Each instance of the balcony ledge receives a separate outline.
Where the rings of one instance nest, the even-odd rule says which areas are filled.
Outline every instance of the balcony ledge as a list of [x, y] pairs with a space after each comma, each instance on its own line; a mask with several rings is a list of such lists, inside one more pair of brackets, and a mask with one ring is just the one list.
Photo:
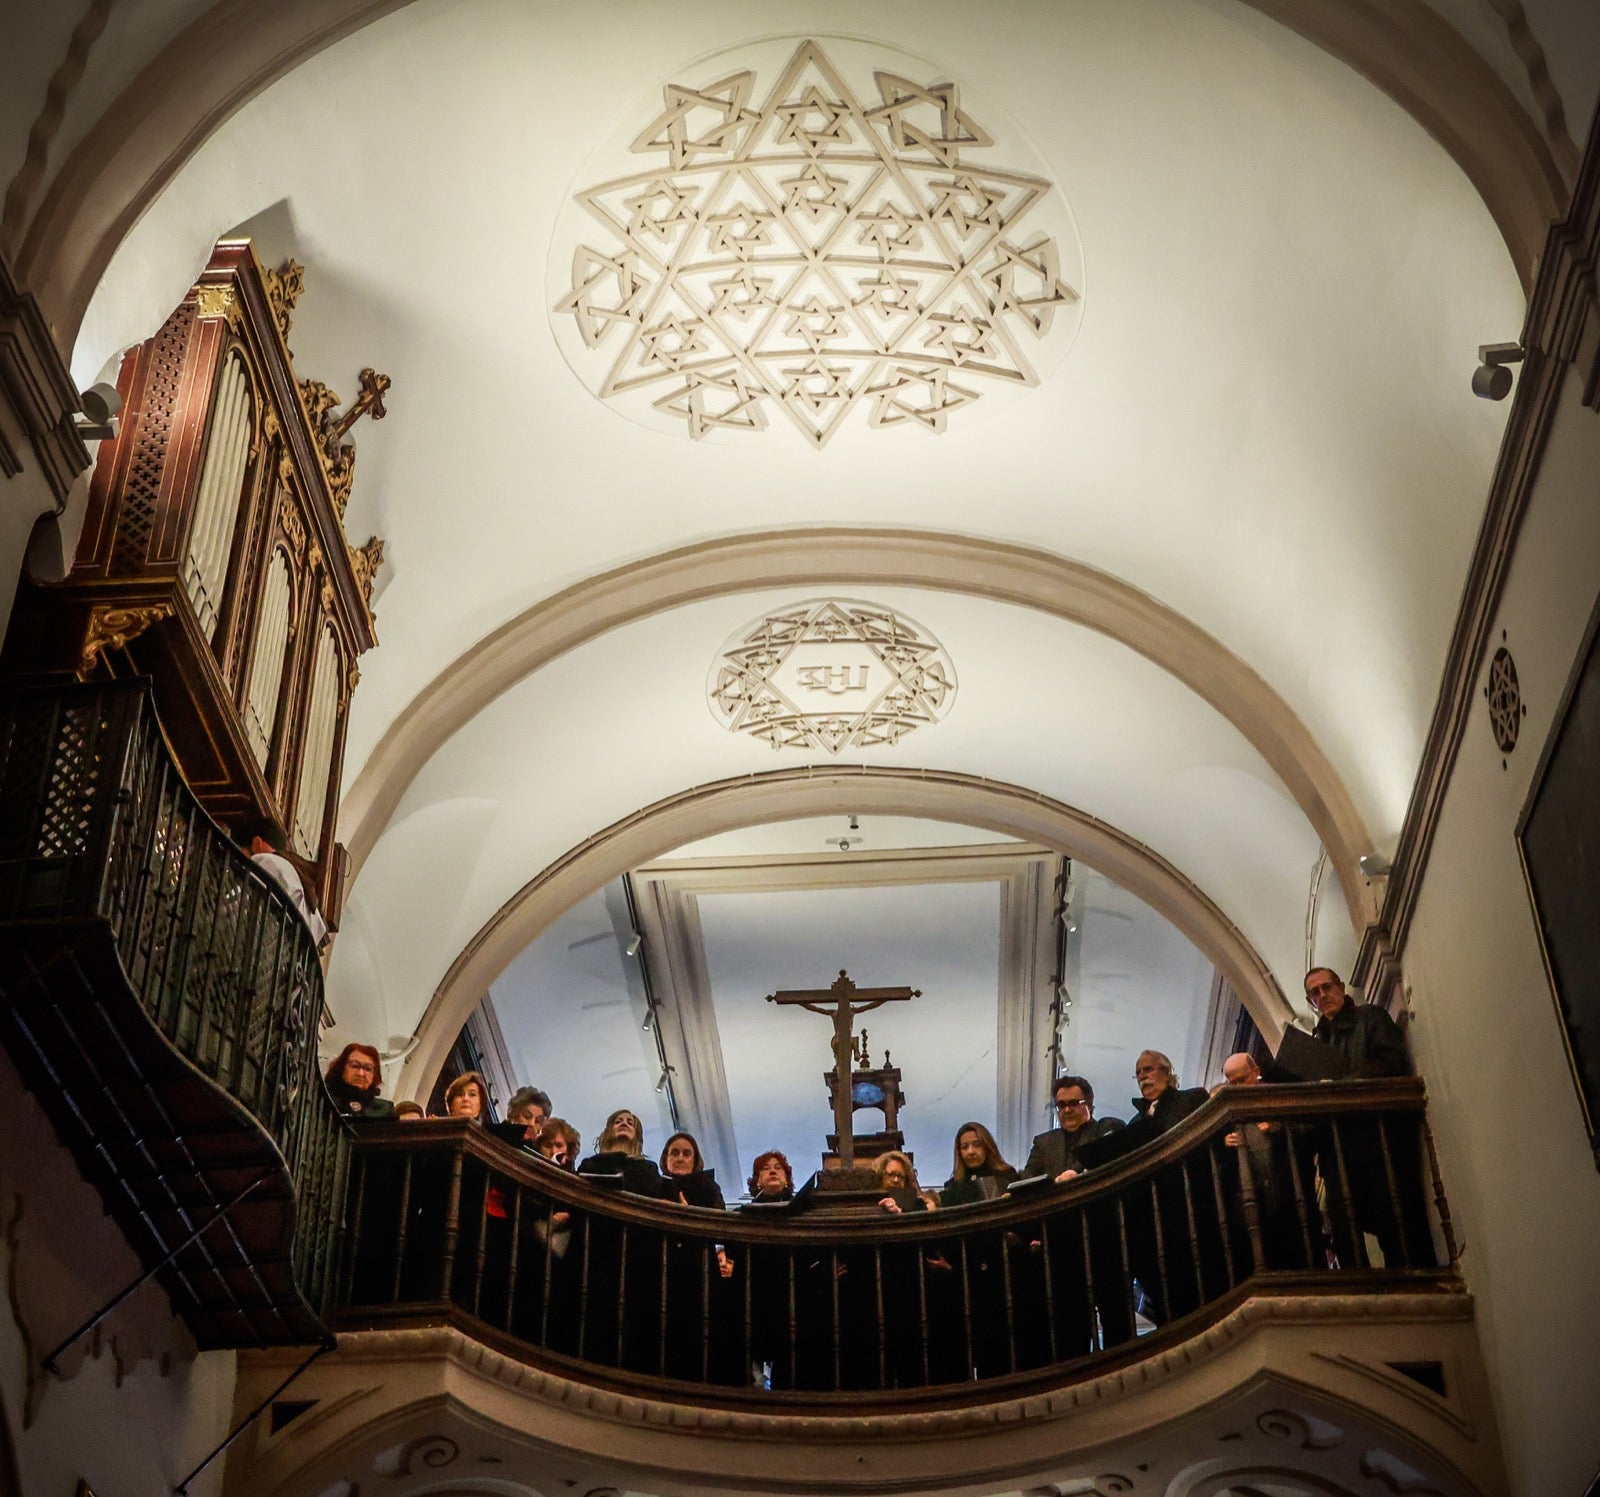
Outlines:
[[[579, 1382], [513, 1359], [452, 1325], [350, 1332], [284, 1396], [309, 1408], [273, 1431], [268, 1417], [238, 1443], [230, 1468], [230, 1492], [276, 1494], [360, 1487], [380, 1473], [398, 1481], [415, 1465], [418, 1490], [455, 1459], [529, 1480], [535, 1490], [619, 1487], [658, 1492], [839, 1490], [919, 1491], [1032, 1486], [1084, 1470], [1181, 1469], [1200, 1449], [1245, 1459], [1247, 1446], [1265, 1442], [1278, 1469], [1320, 1474], [1350, 1456], [1357, 1491], [1392, 1458], [1428, 1480], [1420, 1490], [1488, 1494], [1507, 1490], [1469, 1296], [1459, 1285], [1448, 1292], [1286, 1295], [1261, 1285], [1194, 1334], [1047, 1391], [957, 1407], [839, 1414], [711, 1408]], [[246, 1410], [280, 1381], [296, 1358], [290, 1351], [242, 1352], [237, 1405]], [[1397, 1369], [1394, 1364], [1438, 1363], [1445, 1383], [1442, 1396]], [[1117, 1492], [1166, 1492], [1168, 1485], [1140, 1476]], [[385, 1483], [385, 1491], [403, 1497], [411, 1486]]]

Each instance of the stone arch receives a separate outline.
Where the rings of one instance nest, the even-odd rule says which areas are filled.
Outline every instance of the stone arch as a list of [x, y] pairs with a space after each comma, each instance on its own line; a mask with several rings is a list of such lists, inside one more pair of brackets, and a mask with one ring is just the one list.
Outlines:
[[[30, 217], [28, 211], [44, 180], [43, 158], [24, 164], [8, 192], [1, 248], [11, 258], [17, 279], [37, 297], [62, 349], [69, 353], [93, 292], [122, 239], [205, 140], [254, 96], [333, 43], [409, 3], [405, 0], [282, 0], [268, 7], [243, 0], [216, 0], [163, 47], [90, 126], [62, 163]], [[1348, 65], [1399, 104], [1456, 160], [1491, 212], [1527, 289], [1549, 225], [1565, 208], [1576, 154], [1563, 131], [1548, 139], [1487, 61], [1424, 0], [1392, 0], [1378, 8], [1362, 0], [1245, 0], [1258, 10]]]
[[1148, 846], [1081, 810], [1026, 788], [957, 772], [851, 766], [834, 769], [796, 768], [742, 776], [688, 789], [630, 814], [567, 852], [524, 885], [469, 941], [437, 987], [417, 1030], [417, 1042], [399, 1077], [397, 1096], [425, 1098], [461, 1027], [490, 985], [528, 943], [570, 907], [627, 870], [695, 840], [742, 827], [834, 812], [844, 805], [861, 812], [937, 819], [978, 826], [1048, 846], [1077, 858], [1139, 896], [1182, 931], [1224, 974], [1262, 1031], [1276, 1044], [1293, 1011], [1270, 970], [1245, 937], [1200, 888]]
[[417, 693], [368, 757], [340, 806], [340, 836], [350, 849], [352, 879], [356, 877], [413, 778], [448, 738], [508, 688], [567, 652], [613, 628], [668, 609], [714, 596], [783, 586], [903, 586], [964, 593], [1039, 611], [1096, 629], [1134, 650], [1176, 677], [1235, 726], [1270, 765], [1326, 847], [1357, 933], [1375, 917], [1375, 906], [1357, 861], [1373, 844], [1349, 793], [1316, 740], [1280, 696], [1241, 659], [1181, 614], [1110, 574], [1052, 553], [969, 536], [911, 530], [820, 527], [737, 535], [674, 550], [602, 573], [535, 604], [479, 641]]

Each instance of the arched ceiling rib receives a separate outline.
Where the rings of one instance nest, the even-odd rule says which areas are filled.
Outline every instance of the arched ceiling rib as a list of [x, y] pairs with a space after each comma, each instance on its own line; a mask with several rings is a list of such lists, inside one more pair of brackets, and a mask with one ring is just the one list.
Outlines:
[[[15, 259], [19, 277], [38, 297], [64, 346], [71, 346], [95, 288], [124, 236], [205, 139], [256, 94], [332, 44], [411, 0], [285, 0], [267, 7], [250, 0], [221, 0], [171, 37], [82, 134], [33, 208], [47, 175], [41, 161], [19, 168], [15, 205], [6, 214], [2, 248]], [[1445, 146], [1485, 198], [1527, 287], [1548, 224], [1565, 205], [1566, 185], [1550, 145], [1491, 66], [1422, 0], [1392, 0], [1378, 8], [1359, 0], [1245, 0], [1257, 9], [1316, 43], [1392, 96]]]
[[[405, 7], [318, 57], [247, 106], [203, 148], [131, 235], [97, 300], [82, 355], [92, 365], [170, 304], [210, 236], [279, 204], [278, 224], [309, 272], [292, 339], [302, 372], [340, 384], [368, 362], [394, 375], [393, 419], [363, 435], [349, 530], [389, 541], [378, 608], [382, 649], [364, 664], [346, 763], [353, 776], [389, 725], [472, 645], [574, 584], [692, 542], [747, 532], [752, 524], [942, 530], [1065, 557], [1123, 580], [1216, 641], [1283, 702], [1346, 787], [1351, 817], [1307, 753], [1264, 746], [1336, 853], [1345, 883], [1369, 841], [1387, 851], [1403, 814], [1504, 411], [1473, 400], [1446, 349], [1475, 347], [1485, 324], [1518, 316], [1519, 296], [1488, 217], [1450, 161], [1404, 115], [1327, 57], [1249, 12], [1154, 0], [1143, 22], [1124, 5], [1018, 6], [1001, 29], [956, 9], [934, 12], [914, 40], [932, 54], [967, 58], [975, 97], [988, 90], [1021, 121], [1078, 215], [1088, 266], [1083, 329], [1062, 367], [1013, 406], [946, 431], [847, 432], [798, 462], [775, 429], [746, 442], [688, 442], [635, 426], [585, 392], [554, 348], [539, 261], [593, 139], [632, 119], [667, 48], [713, 45], [744, 8], [647, 11], [647, 35], [570, 55], [546, 11], [466, 1]], [[306, 134], [329, 143], [329, 164], [282, 151], [281, 140]], [[855, 30], [877, 18], [891, 43], [904, 9], [849, 10]], [[1183, 678], [1249, 698], [1201, 658]], [[516, 438], [536, 411], [537, 454]]]
[[[726, 825], [864, 808], [839, 801], [860, 778], [898, 787], [878, 810], [966, 821], [1016, 837], [1052, 837], [1170, 917], [1257, 1002], [1262, 1023], [1274, 1022], [1268, 995], [1300, 976], [1306, 884], [1319, 839], [1258, 752], [1199, 697], [1125, 647], [1081, 626], [1041, 616], [1022, 638], [1006, 605], [978, 598], [881, 586], [874, 599], [915, 619], [937, 637], [966, 675], [949, 715], [893, 746], [810, 754], [807, 766], [769, 772], [797, 757], [723, 728], [705, 704], [706, 668], [724, 640], [746, 621], [792, 601], [792, 592], [708, 598], [600, 634], [502, 694], [459, 730], [413, 781], [350, 895], [358, 938], [341, 937], [330, 974], [331, 1002], [342, 1023], [365, 1032], [407, 1034], [463, 950], [474, 951], [467, 1007], [536, 930], [504, 916], [530, 878], [576, 900], [632, 864], [571, 860], [604, 826], [633, 825], [634, 808], [662, 803], [680, 808], [643, 842], [617, 843], [603, 856], [648, 859]], [[682, 785], [709, 782], [811, 787], [798, 807], [733, 797], [735, 821], [695, 822]], [[1048, 822], [1012, 824], [1034, 802], [1075, 806]], [[1011, 786], [987, 822], [972, 786]], [[556, 880], [538, 871], [577, 866], [592, 883]]]
[[[974, 98], [992, 97], [1070, 203], [1085, 253], [1084, 322], [1065, 361], [1015, 403], [946, 430], [844, 430], [821, 453], [785, 445], [780, 431], [694, 442], [629, 422], [575, 380], [551, 332], [551, 234], [598, 141], [655, 110], [672, 67], [744, 36], [751, 12], [733, 3], [569, 15], [495, 0], [400, 7], [259, 93], [194, 153], [121, 246], [85, 322], [79, 364], [90, 367], [163, 315], [214, 235], [256, 220], [265, 256], [294, 252], [309, 268], [291, 339], [302, 374], [342, 384], [367, 363], [394, 375], [393, 420], [363, 435], [348, 531], [389, 540], [377, 611], [384, 647], [363, 663], [346, 764], [355, 781], [343, 821], [363, 868], [352, 897], [377, 953], [427, 939], [392, 975], [402, 1033], [460, 951], [531, 876], [639, 806], [747, 769], [703, 710], [710, 654], [752, 610], [818, 591], [921, 589], [941, 617], [984, 620], [985, 647], [956, 657], [972, 702], [1029, 665], [1040, 710], [943, 723], [899, 761], [1025, 787], [1115, 826], [1183, 872], [1278, 977], [1298, 977], [1309, 865], [1326, 844], [1358, 926], [1369, 912], [1355, 860], [1393, 845], [1412, 781], [1504, 414], [1467, 393], [1471, 349], [1521, 317], [1520, 291], [1493, 221], [1459, 168], [1410, 118], [1345, 68], [1249, 9], [1167, 0], [931, 9], [819, 0], [806, 19], [930, 57], [930, 78], [961, 62]], [[424, 823], [449, 842], [452, 900], [426, 907]], [[1121, 652], [1115, 667], [1076, 677], [1065, 663]], [[325, 143], [324, 158], [283, 149], [306, 137]]]
[[991, 598], [1098, 629], [1168, 671], [1234, 725], [1276, 771], [1325, 845], [1347, 896], [1350, 919], [1359, 928], [1374, 913], [1356, 862], [1373, 844], [1349, 795], [1321, 747], [1285, 703], [1243, 662], [1171, 609], [1113, 577], [1048, 553], [960, 536], [836, 527], [731, 537], [626, 566], [547, 598], [485, 638], [417, 694], [367, 758], [342, 802], [340, 830], [357, 875], [414, 778], [445, 742], [503, 692], [568, 651], [614, 628], [695, 600], [782, 585], [849, 590], [880, 585], [927, 586]]
[[932, 815], [970, 822], [1015, 837], [1041, 841], [1087, 863], [1142, 899], [1186, 935], [1227, 979], [1265, 1035], [1275, 1043], [1295, 1015], [1275, 977], [1240, 931], [1207, 896], [1155, 851], [1089, 815], [1032, 791], [960, 774], [855, 766], [772, 771], [694, 788], [643, 808], [566, 853], [516, 892], [466, 944], [431, 997], [415, 1031], [420, 1041], [401, 1071], [401, 1093], [424, 1097], [461, 1029], [489, 986], [536, 936], [574, 903], [621, 873], [694, 838], [773, 820], [831, 812], [846, 802], [866, 814], [911, 816]]

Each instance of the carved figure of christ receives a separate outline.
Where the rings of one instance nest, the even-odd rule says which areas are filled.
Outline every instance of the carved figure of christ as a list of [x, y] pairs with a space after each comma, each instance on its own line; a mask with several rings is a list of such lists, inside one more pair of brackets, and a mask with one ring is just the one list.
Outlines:
[[767, 996], [767, 1001], [783, 1005], [797, 1005], [832, 1018], [834, 1032], [831, 1044], [835, 1070], [834, 1104], [835, 1124], [841, 1168], [846, 1171], [854, 1168], [853, 1111], [851, 1089], [851, 1079], [854, 1056], [852, 1030], [854, 1017], [893, 1001], [904, 1001], [921, 996], [921, 992], [907, 987], [857, 988], [841, 968], [838, 979], [826, 990], [784, 990]]

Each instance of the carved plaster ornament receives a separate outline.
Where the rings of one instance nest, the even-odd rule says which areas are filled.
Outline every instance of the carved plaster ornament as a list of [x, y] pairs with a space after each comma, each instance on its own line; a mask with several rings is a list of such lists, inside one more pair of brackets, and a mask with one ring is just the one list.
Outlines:
[[919, 73], [908, 56], [856, 41], [757, 43], [704, 65], [713, 81], [679, 78], [664, 86], [660, 111], [603, 158], [626, 170], [576, 192], [551, 263], [570, 264], [570, 279], [552, 296], [558, 323], [577, 332], [568, 359], [596, 395], [636, 414], [676, 418], [694, 439], [716, 432], [758, 433], [781, 414], [819, 449], [860, 405], [868, 430], [900, 426], [940, 434], [953, 413], [985, 397], [1039, 383], [1038, 354], [1063, 354], [1078, 322], [1082, 262], [1069, 212], [1049, 178], [1014, 164], [1033, 155], [1013, 127], [1005, 144], [962, 103], [956, 82]]
[[748, 733], [776, 749], [791, 747], [837, 754], [844, 749], [893, 745], [917, 728], [937, 722], [950, 710], [957, 688], [955, 669], [944, 649], [928, 631], [896, 610], [856, 600], [823, 599], [806, 602], [761, 618], [739, 630], [724, 646], [709, 675], [708, 692], [712, 712], [729, 731]]
[[97, 605], [91, 609], [88, 626], [80, 657], [78, 673], [86, 676], [102, 653], [123, 648], [153, 625], [174, 615], [174, 605], [167, 601], [159, 601], [147, 605], [127, 606], [112, 604]]

